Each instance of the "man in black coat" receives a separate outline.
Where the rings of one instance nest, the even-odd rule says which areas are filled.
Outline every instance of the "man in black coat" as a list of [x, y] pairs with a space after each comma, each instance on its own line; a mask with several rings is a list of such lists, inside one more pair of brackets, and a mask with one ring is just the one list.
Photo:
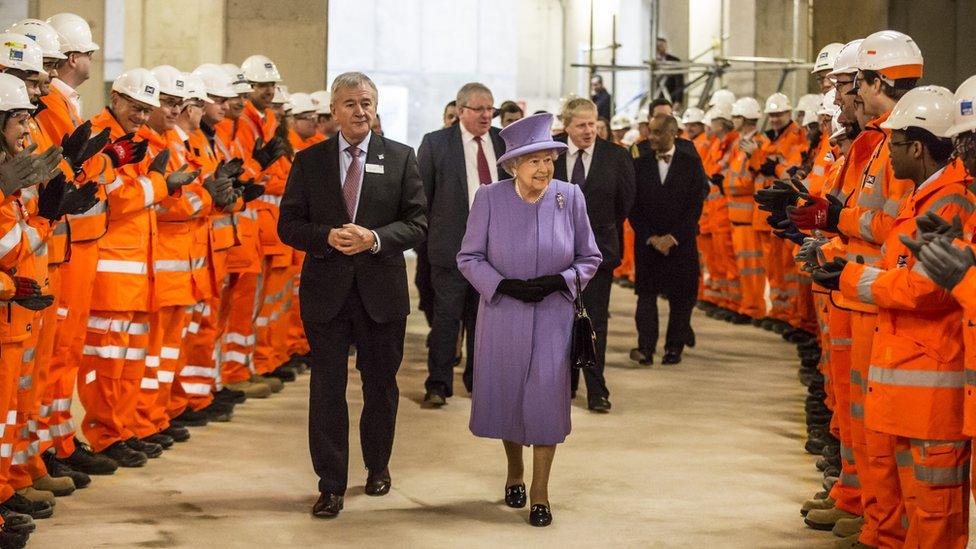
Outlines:
[[[633, 204], [635, 189], [633, 160], [627, 150], [608, 141], [596, 139], [597, 106], [586, 98], [576, 98], [567, 102], [561, 113], [567, 134], [561, 140], [569, 146], [565, 155], [556, 160], [553, 178], [570, 182], [581, 187], [586, 200], [587, 212], [597, 245], [603, 257], [600, 267], [583, 292], [583, 302], [594, 324], [597, 350], [597, 369], [584, 371], [589, 410], [607, 413], [611, 407], [604, 373], [607, 338], [608, 310], [614, 270], [621, 262], [621, 233], [622, 225]], [[579, 371], [573, 369], [571, 390], [575, 393], [579, 382]]]
[[311, 347], [309, 443], [320, 496], [313, 508], [314, 516], [335, 517], [342, 508], [348, 473], [348, 412], [346, 400], [347, 370], [350, 345], [357, 348], [356, 366], [362, 377], [363, 403], [360, 430], [363, 458], [368, 471], [365, 490], [368, 495], [385, 495], [392, 485], [388, 465], [392, 450], [399, 393], [395, 378], [402, 359], [406, 321], [410, 309], [404, 251], [416, 247], [426, 236], [425, 196], [412, 148], [371, 133], [370, 128], [375, 115], [377, 92], [372, 80], [360, 73], [344, 73], [333, 81], [331, 109], [340, 129], [335, 137], [301, 151], [295, 158], [282, 200], [278, 231], [283, 242], [306, 253], [300, 291], [303, 324]]
[[466, 227], [469, 208], [479, 187], [507, 177], [497, 165], [497, 160], [504, 152], [504, 143], [497, 128], [490, 126], [494, 113], [492, 92], [481, 83], [467, 83], [457, 93], [458, 124], [425, 135], [418, 151], [418, 162], [428, 205], [429, 230], [426, 253], [430, 267], [430, 278], [434, 296], [431, 330], [428, 340], [428, 375], [425, 385], [425, 405], [432, 407], [442, 406], [453, 393], [453, 369], [460, 329], [466, 333], [466, 363], [462, 379], [468, 391], [472, 389], [475, 324], [479, 295], [457, 269], [457, 256]]
[[699, 271], [699, 261], [696, 239], [704, 198], [701, 187], [706, 178], [700, 158], [681, 148], [676, 148], [677, 123], [673, 116], [659, 115], [650, 120], [650, 144], [656, 154], [639, 157], [635, 163], [637, 194], [629, 219], [635, 233], [635, 260], [637, 307], [635, 318], [638, 332], [638, 347], [631, 352], [631, 358], [643, 364], [652, 364], [658, 337], [657, 295], [664, 294], [669, 302], [669, 318], [662, 364], [679, 363], [684, 346], [694, 341], [690, 321], [696, 299]]
[[[657, 88], [663, 87], [667, 90], [669, 98], [672, 103], [684, 103], [684, 74], [672, 74], [664, 76], [658, 78]], [[656, 47], [656, 57], [658, 61], [679, 62], [680, 58], [669, 53], [668, 50], [668, 42], [666, 38], [658, 37]], [[659, 92], [655, 88], [656, 97], [664, 97], [663, 92]]]

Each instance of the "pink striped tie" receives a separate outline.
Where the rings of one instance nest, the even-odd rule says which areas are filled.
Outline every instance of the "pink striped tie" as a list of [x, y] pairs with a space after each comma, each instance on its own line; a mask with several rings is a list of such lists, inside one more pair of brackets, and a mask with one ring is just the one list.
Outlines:
[[352, 156], [352, 160], [347, 170], [342, 189], [347, 212], [349, 216], [350, 221], [354, 222], [360, 185], [362, 176], [362, 166], [359, 158], [362, 151], [356, 146], [349, 145], [345, 150]]

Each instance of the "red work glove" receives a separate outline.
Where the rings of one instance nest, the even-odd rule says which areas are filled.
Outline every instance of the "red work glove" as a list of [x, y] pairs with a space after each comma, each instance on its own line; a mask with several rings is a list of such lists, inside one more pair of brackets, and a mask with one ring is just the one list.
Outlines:
[[12, 299], [14, 300], [39, 296], [41, 295], [41, 288], [38, 282], [33, 279], [27, 277], [13, 276], [12, 278], [14, 282], [15, 289], [15, 293]]
[[148, 142], [144, 141], [133, 141], [135, 133], [130, 133], [121, 137], [117, 140], [106, 146], [103, 152], [109, 156], [115, 169], [124, 165], [141, 162], [146, 153]]
[[800, 207], [786, 209], [791, 221], [801, 230], [811, 230], [818, 229], [836, 232], [840, 214], [844, 206], [837, 198], [829, 194], [825, 197], [813, 197], [808, 194], [801, 194], [800, 197], [806, 200], [806, 204]]

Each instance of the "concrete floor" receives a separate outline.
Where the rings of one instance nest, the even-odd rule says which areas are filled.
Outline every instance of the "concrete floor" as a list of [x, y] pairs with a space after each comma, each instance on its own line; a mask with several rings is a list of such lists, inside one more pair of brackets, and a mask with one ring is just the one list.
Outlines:
[[[421, 314], [410, 315], [405, 362], [399, 375], [401, 398], [396, 445], [391, 465], [394, 489], [384, 498], [363, 496], [364, 475], [355, 426], [351, 429], [350, 484], [344, 511], [336, 521], [314, 520], [308, 513], [317, 495], [307, 449], [307, 375], [270, 399], [240, 406], [232, 422], [193, 430], [193, 438], [142, 468], [95, 479], [90, 487], [58, 501], [55, 518], [40, 522], [30, 547], [216, 547], [388, 546], [392, 547], [497, 546], [592, 547], [820, 547], [837, 538], [805, 528], [798, 512], [800, 502], [818, 490], [820, 476], [813, 466], [814, 458], [803, 452], [803, 390], [797, 380], [793, 349], [775, 335], [749, 327], [736, 327], [695, 314], [698, 348], [688, 350], [678, 367], [638, 367], [626, 357], [635, 340], [632, 318], [635, 299], [630, 291], [614, 288], [607, 376], [614, 408], [609, 416], [588, 413], [582, 393], [573, 406], [574, 432], [557, 451], [551, 484], [554, 524], [545, 530], [528, 527], [526, 511], [504, 507], [505, 460], [500, 442], [474, 438], [467, 429], [470, 399], [457, 395], [442, 410], [422, 410], [426, 326]], [[358, 417], [362, 397], [352, 372], [349, 393], [351, 416]]]

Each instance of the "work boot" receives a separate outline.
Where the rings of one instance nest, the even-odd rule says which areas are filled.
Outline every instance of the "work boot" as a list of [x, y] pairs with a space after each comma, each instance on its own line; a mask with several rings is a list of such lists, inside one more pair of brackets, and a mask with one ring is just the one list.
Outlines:
[[46, 501], [33, 501], [15, 492], [14, 495], [9, 498], [0, 505], [4, 509], [0, 512], [0, 516], [7, 516], [3, 513], [13, 512], [11, 513], [27, 515], [36, 520], [50, 518], [53, 514], [53, 505]]
[[145, 454], [147, 458], [157, 458], [161, 456], [163, 452], [163, 448], [161, 445], [141, 440], [135, 437], [133, 437], [125, 441], [126, 445], [133, 450]]
[[856, 534], [839, 540], [832, 545], [832, 549], [877, 549], [873, 546], [871, 546], [861, 543], [859, 539], [859, 534]]
[[840, 467], [835, 465], [830, 465], [823, 471], [824, 477], [840, 477]]
[[173, 438], [160, 432], [141, 439], [143, 442], [155, 444], [161, 446], [163, 450], [171, 448], [175, 442]]
[[32, 518], [29, 514], [15, 512], [3, 505], [0, 505], [0, 517], [4, 521], [2, 527], [6, 530], [17, 533], [28, 534], [34, 531], [36, 526]]
[[824, 499], [815, 499], [817, 498], [806, 500], [801, 507], [801, 515], [805, 517], [810, 511], [818, 509], [829, 509], [835, 507], [835, 499], [828, 497]]
[[234, 405], [231, 403], [222, 402], [215, 400], [209, 405], [197, 411], [206, 415], [209, 421], [220, 422], [226, 422], [230, 421], [233, 415]]
[[148, 461], [148, 456], [142, 452], [134, 450], [127, 445], [125, 441], [117, 441], [99, 453], [104, 457], [109, 458], [119, 466], [124, 467], [142, 467]]
[[297, 369], [286, 363], [279, 365], [276, 369], [269, 373], [264, 375], [263, 377], [267, 378], [271, 377], [276, 378], [284, 382], [292, 382], [296, 380], [298, 373]]
[[179, 415], [171, 420], [171, 424], [184, 427], [197, 427], [206, 426], [209, 420], [207, 414], [187, 408]]
[[21, 549], [25, 547], [30, 536], [30, 532], [20, 533], [12, 531], [4, 523], [0, 528], [0, 549]]
[[814, 530], [832, 530], [836, 523], [842, 519], [850, 519], [859, 518], [858, 516], [838, 508], [834, 507], [827, 509], [818, 509], [812, 510], [805, 516], [805, 523]]
[[270, 396], [272, 392], [270, 387], [267, 384], [258, 382], [253, 382], [250, 380], [246, 380], [241, 382], [226, 385], [226, 387], [234, 391], [238, 391], [244, 393], [246, 398], [266, 398]]
[[774, 326], [776, 325], [777, 321], [771, 318], [767, 317], [762, 319], [760, 327], [767, 331], [774, 331]]
[[14, 492], [34, 502], [44, 502], [49, 503], [52, 507], [56, 505], [55, 495], [52, 492], [44, 490], [39, 490], [30, 486], [14, 491]]
[[822, 484], [823, 488], [828, 492], [830, 492], [837, 481], [838, 481], [839, 477], [825, 477]]
[[750, 322], [753, 327], [761, 328], [762, 327], [763, 319], [761, 318], [752, 318]]
[[186, 427], [171, 425], [160, 433], [170, 438], [175, 442], [186, 442], [190, 437], [190, 432]]
[[229, 402], [233, 404], [242, 404], [246, 401], [247, 397], [246, 393], [243, 391], [231, 389], [225, 386], [221, 390], [214, 393], [214, 400], [225, 402]]
[[52, 448], [42, 454], [42, 458], [49, 475], [56, 478], [61, 477], [68, 477], [72, 480], [76, 489], [81, 489], [87, 487], [91, 482], [91, 478], [88, 474], [75, 470], [56, 458], [56, 454]]
[[256, 375], [252, 375], [250, 379], [251, 383], [263, 383], [269, 387], [272, 393], [276, 393], [281, 391], [284, 387], [284, 383], [279, 379], [272, 377], [268, 377]]
[[75, 450], [71, 455], [66, 458], [55, 458], [75, 471], [79, 471], [89, 475], [112, 475], [117, 469], [117, 462], [108, 456], [92, 452], [88, 445], [75, 438], [74, 440]]
[[48, 474], [33, 480], [32, 487], [36, 490], [43, 492], [50, 492], [57, 497], [63, 497], [72, 494], [76, 488], [72, 479], [66, 476], [56, 478]]
[[290, 358], [291, 364], [298, 369], [299, 373], [303, 373], [310, 369], [310, 357], [305, 355], [297, 354], [292, 354]]
[[864, 523], [863, 517], [848, 518], [840, 519], [837, 521], [832, 529], [832, 533], [836, 536], [842, 538], [846, 538], [859, 535]]
[[749, 324], [753, 319], [747, 315], [741, 313], [737, 313], [731, 318], [730, 322], [737, 325], [742, 325]]

